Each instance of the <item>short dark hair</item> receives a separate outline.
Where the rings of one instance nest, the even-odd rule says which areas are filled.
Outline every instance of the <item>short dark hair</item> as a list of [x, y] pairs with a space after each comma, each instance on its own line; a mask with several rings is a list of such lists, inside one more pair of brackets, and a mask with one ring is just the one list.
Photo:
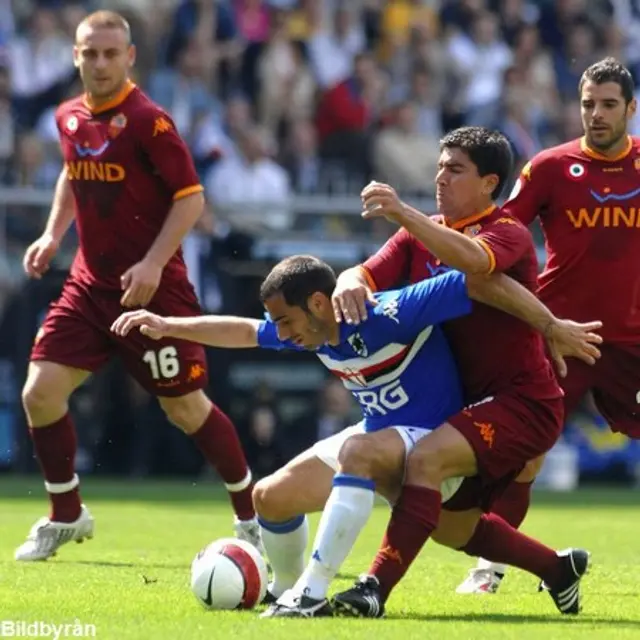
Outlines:
[[440, 150], [455, 148], [465, 152], [477, 169], [478, 173], [481, 177], [495, 173], [498, 177], [498, 183], [491, 195], [493, 199], [498, 198], [509, 178], [513, 168], [513, 153], [508, 139], [500, 132], [483, 127], [473, 126], [467, 126], [453, 130], [445, 135], [440, 142]]
[[312, 294], [320, 292], [331, 298], [336, 285], [336, 275], [333, 269], [326, 263], [319, 259], [309, 255], [296, 255], [283, 260], [276, 265], [267, 276], [260, 287], [260, 299], [262, 303], [275, 295], [282, 295], [287, 305], [307, 309], [307, 301]]
[[634, 81], [631, 72], [621, 63], [615, 57], [607, 57], [595, 63], [586, 69], [581, 77], [579, 84], [579, 94], [581, 95], [584, 84], [588, 81], [598, 85], [610, 82], [616, 83], [620, 86], [621, 92], [626, 104], [630, 103], [634, 97]]

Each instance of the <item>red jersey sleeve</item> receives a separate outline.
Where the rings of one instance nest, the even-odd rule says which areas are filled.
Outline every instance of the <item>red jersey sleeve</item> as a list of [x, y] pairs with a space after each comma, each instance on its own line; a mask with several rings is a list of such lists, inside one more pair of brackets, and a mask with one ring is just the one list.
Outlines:
[[159, 107], [151, 107], [143, 110], [139, 115], [136, 129], [139, 141], [150, 162], [173, 195], [174, 200], [203, 191], [190, 153], [185, 143], [179, 135], [171, 118]]
[[489, 256], [490, 266], [489, 273], [498, 272], [504, 272], [508, 270], [525, 255], [532, 246], [533, 242], [532, 237], [528, 229], [511, 216], [503, 215], [485, 225], [474, 238], [476, 242], [480, 243]]
[[393, 288], [408, 280], [410, 275], [411, 255], [411, 244], [416, 240], [404, 229], [400, 229], [372, 256], [367, 259], [362, 265], [363, 270], [366, 275], [370, 285], [377, 290], [384, 290]]
[[549, 203], [552, 183], [554, 179], [553, 175], [554, 157], [548, 152], [544, 152], [535, 156], [531, 161], [526, 164], [513, 188], [508, 200], [502, 208], [505, 212], [521, 221], [525, 226], [529, 226], [535, 218], [545, 210]]

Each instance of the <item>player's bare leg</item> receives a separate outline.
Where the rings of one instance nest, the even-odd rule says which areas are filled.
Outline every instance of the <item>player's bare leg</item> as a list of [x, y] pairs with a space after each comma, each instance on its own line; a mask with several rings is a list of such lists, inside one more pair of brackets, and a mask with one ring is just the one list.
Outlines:
[[270, 605], [288, 589], [292, 588], [304, 570], [304, 555], [308, 540], [308, 525], [306, 514], [322, 511], [330, 494], [335, 470], [317, 457], [313, 448], [302, 453], [278, 471], [256, 483], [253, 493], [254, 502], [262, 532], [262, 538], [273, 572], [273, 578], [265, 602]]
[[81, 503], [79, 492], [79, 479], [75, 473], [76, 435], [74, 426], [68, 412], [68, 400], [73, 391], [89, 377], [89, 372], [46, 361], [30, 362], [27, 378], [21, 395], [36, 456], [41, 467], [50, 501], [51, 509], [49, 516], [39, 519], [32, 528], [25, 542], [15, 551], [15, 559], [25, 561], [45, 560], [55, 554], [60, 546], [72, 540], [80, 542], [93, 536], [94, 522], [87, 509]]
[[[529, 507], [532, 485], [544, 461], [544, 455], [529, 462], [516, 480], [509, 485], [493, 507], [493, 512], [518, 530], [524, 520]], [[457, 594], [493, 594], [497, 592], [506, 571], [506, 565], [480, 558], [476, 567], [470, 570], [468, 576], [456, 589]]]
[[178, 397], [160, 397], [159, 401], [169, 420], [192, 438], [210, 465], [215, 468], [221, 477], [229, 494], [235, 513], [235, 530], [238, 537], [254, 545], [260, 552], [264, 551], [260, 536], [260, 530], [255, 515], [252, 498], [253, 481], [252, 476], [234, 426], [230, 420], [206, 395], [201, 389]]
[[285, 592], [264, 616], [269, 617], [314, 617], [333, 614], [327, 599], [327, 593], [329, 586], [369, 518], [373, 508], [376, 483], [384, 491], [393, 497], [398, 495], [402, 480], [406, 447], [403, 439], [395, 429], [384, 429], [377, 432], [352, 435], [342, 445], [338, 455], [339, 471], [333, 478], [313, 545], [313, 553], [304, 571], [291, 589]]

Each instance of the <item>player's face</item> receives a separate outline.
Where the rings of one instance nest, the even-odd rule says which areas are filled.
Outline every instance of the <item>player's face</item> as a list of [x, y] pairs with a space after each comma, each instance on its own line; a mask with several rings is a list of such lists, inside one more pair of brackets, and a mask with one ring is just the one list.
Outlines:
[[478, 174], [477, 167], [465, 152], [457, 148], [444, 148], [440, 155], [436, 180], [436, 196], [438, 211], [451, 220], [458, 220], [478, 213], [485, 208], [498, 181], [497, 175], [493, 174], [482, 177]]
[[302, 347], [309, 350], [315, 350], [327, 342], [330, 338], [330, 328], [327, 322], [323, 320], [326, 304], [331, 304], [322, 293], [315, 293], [309, 298], [307, 310], [296, 306], [289, 306], [281, 295], [275, 295], [265, 301], [264, 306], [272, 320], [276, 325], [279, 340], [289, 340]]
[[135, 47], [129, 44], [127, 35], [123, 29], [105, 27], [101, 28], [95, 28], [88, 26], [80, 26], [76, 35], [76, 43], [74, 47], [74, 62], [80, 73], [86, 92], [95, 99], [108, 99], [118, 93], [127, 79], [129, 72], [135, 61]]
[[608, 82], [599, 84], [588, 81], [583, 85], [581, 96], [581, 119], [588, 145], [593, 148], [603, 151], [610, 149], [622, 140], [627, 133], [628, 121], [635, 114], [636, 106], [636, 99], [626, 106], [620, 85], [614, 82]]

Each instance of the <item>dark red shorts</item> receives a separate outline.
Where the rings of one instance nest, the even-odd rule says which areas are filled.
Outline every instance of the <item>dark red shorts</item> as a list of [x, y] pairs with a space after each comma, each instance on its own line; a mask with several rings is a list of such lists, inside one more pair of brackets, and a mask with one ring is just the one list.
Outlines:
[[634, 439], [640, 439], [640, 345], [603, 344], [601, 348], [602, 356], [594, 366], [590, 366], [577, 360], [571, 359], [568, 364], [568, 376], [559, 381], [565, 392], [565, 410], [568, 417], [590, 389], [592, 392], [596, 406], [614, 432], [620, 432]]
[[[120, 304], [121, 292], [96, 290], [69, 277], [66, 281], [59, 299], [52, 304], [38, 333], [31, 354], [31, 361], [49, 361], [92, 372], [96, 371], [114, 355], [120, 355], [129, 373], [147, 390], [156, 396], [176, 397], [206, 387], [208, 379], [205, 351], [202, 345], [171, 338], [156, 341], [144, 336], [135, 330], [124, 339], [110, 332], [111, 323], [124, 311]], [[162, 285], [147, 308], [152, 312], [162, 315], [183, 316], [199, 315], [201, 311], [193, 288], [189, 282]]]
[[564, 420], [563, 399], [534, 400], [514, 392], [500, 394], [463, 410], [448, 420], [467, 440], [475, 451], [479, 472], [477, 476], [465, 479], [456, 493], [443, 507], [448, 510], [460, 511], [478, 507], [489, 512], [493, 503], [502, 493], [506, 487], [522, 470], [527, 462], [544, 454], [555, 444], [561, 432]]

